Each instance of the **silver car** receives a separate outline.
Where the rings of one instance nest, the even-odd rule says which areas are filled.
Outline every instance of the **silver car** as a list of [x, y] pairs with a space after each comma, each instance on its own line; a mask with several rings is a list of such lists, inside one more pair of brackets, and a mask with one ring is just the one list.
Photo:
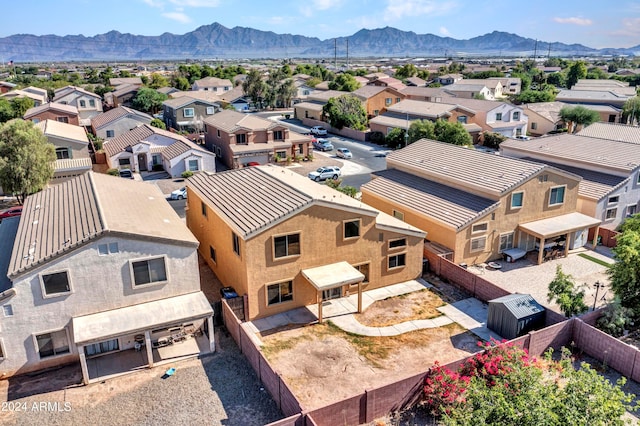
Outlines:
[[346, 159], [350, 159], [352, 158], [352, 154], [350, 150], [346, 148], [337, 148], [336, 151], [336, 156], [340, 158]]
[[308, 176], [311, 179], [317, 182], [321, 180], [332, 179], [337, 179], [341, 174], [340, 168], [331, 166], [326, 167], [321, 167], [316, 170], [309, 173]]

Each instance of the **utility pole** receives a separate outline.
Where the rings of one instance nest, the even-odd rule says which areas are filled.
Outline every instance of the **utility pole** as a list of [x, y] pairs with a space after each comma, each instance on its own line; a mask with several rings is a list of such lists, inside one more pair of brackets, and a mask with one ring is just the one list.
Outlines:
[[536, 38], [535, 42], [534, 53], [534, 61], [536, 60], [537, 56], [537, 47], [538, 41]]
[[346, 42], [346, 65], [347, 71], [349, 68], [349, 40], [347, 37]]
[[551, 47], [551, 43], [549, 43], [548, 46], [548, 52], [547, 59], [550, 59], [550, 53]]
[[337, 73], [337, 39], [334, 39], [334, 68]]

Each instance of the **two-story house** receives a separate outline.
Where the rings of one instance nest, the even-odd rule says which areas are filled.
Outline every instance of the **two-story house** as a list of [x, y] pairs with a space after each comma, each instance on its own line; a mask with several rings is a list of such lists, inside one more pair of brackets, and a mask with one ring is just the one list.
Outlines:
[[522, 135], [526, 135], [528, 124], [528, 119], [522, 107], [507, 103], [487, 100], [469, 99], [457, 97], [443, 97], [442, 102], [455, 104], [471, 110], [475, 112], [475, 118], [474, 123], [480, 126], [484, 132], [485, 131], [502, 134], [507, 137], [513, 137]]
[[560, 117], [560, 110], [568, 105], [562, 102], [555, 101], [553, 102], [543, 102], [523, 104], [522, 106], [528, 118], [528, 125], [527, 134], [534, 136], [541, 136], [551, 132], [565, 127], [565, 124]]
[[35, 123], [46, 120], [54, 120], [59, 122], [68, 123], [77, 126], [79, 125], [79, 114], [77, 108], [71, 105], [67, 105], [58, 103], [44, 103], [46, 104], [31, 108], [25, 112], [23, 119], [31, 121]]
[[282, 160], [299, 156], [306, 157], [311, 151], [311, 138], [289, 130], [287, 126], [264, 118], [231, 110], [224, 110], [205, 119], [205, 143], [207, 148], [216, 153], [226, 166], [230, 168], [239, 168], [251, 162], [266, 164], [272, 162], [276, 157]]
[[204, 119], [220, 110], [220, 103], [199, 99], [197, 99], [187, 96], [169, 99], [163, 102], [163, 118], [167, 128], [190, 131], [193, 133], [201, 132], [204, 128]]
[[[602, 130], [595, 129], [589, 133], [589, 126], [584, 130], [585, 134], [573, 135], [568, 134], [549, 136], [527, 141], [509, 140], [500, 145], [502, 155], [519, 158], [526, 158], [553, 165], [582, 177], [579, 187], [577, 209], [584, 214], [591, 216], [602, 221], [602, 227], [614, 231], [627, 217], [640, 212], [640, 146], [638, 139], [632, 142], [617, 140], [616, 136], [626, 132], [628, 139], [633, 140], [633, 132], [637, 139], [640, 135], [636, 127], [617, 124], [593, 123]], [[597, 137], [586, 136], [590, 134], [601, 136]], [[610, 128], [608, 133], [604, 127]]]
[[436, 77], [435, 80], [438, 83], [442, 85], [451, 85], [462, 80], [465, 77], [461, 74], [454, 73], [452, 74], [447, 74], [440, 76]]
[[452, 254], [452, 260], [457, 263], [476, 264], [500, 258], [505, 251], [517, 248], [524, 253], [538, 249], [538, 263], [543, 262], [547, 245], [563, 241], [565, 256], [569, 249], [581, 247], [586, 243], [589, 228], [597, 227], [601, 221], [577, 212], [579, 176], [544, 164], [491, 154], [432, 140], [422, 139], [387, 156], [387, 170], [374, 173], [373, 179], [361, 187], [362, 201], [427, 232], [429, 240], [447, 248]]
[[232, 82], [228, 79], [222, 79], [215, 77], [205, 77], [207, 78], [200, 79], [193, 82], [192, 87], [192, 91], [211, 91], [215, 93], [220, 94], [230, 90], [234, 87]]
[[136, 84], [123, 84], [114, 88], [114, 90], [110, 92], [105, 93], [104, 97], [106, 105], [110, 108], [115, 108], [119, 106], [131, 106], [134, 98], [137, 94], [141, 86]]
[[54, 175], [50, 183], [60, 183], [76, 176], [87, 172], [92, 169], [92, 163], [88, 148], [89, 142], [86, 132], [83, 127], [52, 120], [43, 120], [34, 125], [41, 130], [49, 142], [55, 146], [56, 159], [54, 163]]
[[495, 79], [463, 79], [445, 88], [446, 91], [455, 93], [454, 94], [458, 97], [474, 98], [475, 96], [482, 95], [486, 99], [490, 100], [501, 99], [503, 96], [503, 86], [501, 80]]
[[94, 135], [105, 140], [111, 139], [117, 136], [121, 135], [142, 124], [150, 124], [153, 119], [150, 115], [125, 106], [121, 106], [97, 115], [91, 119], [91, 130]]
[[375, 85], [371, 84], [359, 88], [351, 93], [360, 98], [363, 102], [368, 117], [374, 117], [383, 113], [392, 106], [402, 101], [406, 97], [403, 93], [393, 87], [381, 85]]
[[247, 297], [245, 317], [251, 320], [308, 305], [319, 304], [319, 320], [322, 321], [322, 301], [357, 293], [361, 299], [363, 289], [371, 289], [415, 279], [421, 275], [424, 232], [348, 196], [284, 168], [268, 165], [228, 171], [212, 175], [204, 173], [190, 178], [187, 183], [188, 198], [187, 225], [200, 242], [200, 253], [224, 285], [233, 286], [238, 293]]
[[[5, 93], [0, 94], [0, 97], [9, 100], [16, 98], [27, 98], [32, 100], [35, 108], [48, 102], [48, 96], [46, 90], [37, 88], [28, 87], [23, 89], [17, 89], [9, 91]], [[40, 92], [44, 90], [44, 93]]]
[[1, 244], [14, 241], [11, 252], [0, 251], [1, 278], [0, 299], [3, 314], [0, 332], [0, 374], [4, 377], [76, 362], [80, 363], [84, 383], [96, 382], [110, 376], [214, 350], [212, 308], [200, 288], [197, 248], [198, 243], [155, 185], [90, 172], [27, 197], [18, 226], [12, 220], [0, 223]]
[[65, 87], [54, 90], [54, 97], [53, 102], [56, 102], [75, 106], [79, 112], [80, 125], [87, 127], [91, 126], [91, 118], [103, 112], [102, 99], [99, 95], [78, 87], [72, 86], [65, 86]]

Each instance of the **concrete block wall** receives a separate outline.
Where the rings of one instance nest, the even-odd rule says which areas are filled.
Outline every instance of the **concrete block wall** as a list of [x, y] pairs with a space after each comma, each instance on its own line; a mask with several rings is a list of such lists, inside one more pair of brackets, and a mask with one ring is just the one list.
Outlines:
[[543, 354], [551, 347], [557, 350], [564, 346], [565, 347], [569, 347], [572, 341], [574, 341], [573, 330], [573, 321], [566, 321], [545, 328], [540, 330], [529, 332], [529, 339], [528, 350], [531, 355], [539, 356]]

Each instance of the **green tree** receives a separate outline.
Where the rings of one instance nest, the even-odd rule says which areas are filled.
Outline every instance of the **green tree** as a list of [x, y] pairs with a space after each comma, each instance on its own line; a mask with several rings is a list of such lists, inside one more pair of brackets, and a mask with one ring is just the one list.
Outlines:
[[626, 219], [620, 228], [620, 234], [616, 237], [617, 245], [612, 249], [616, 262], [609, 266], [608, 271], [611, 289], [620, 300], [621, 306], [631, 309], [635, 319], [640, 318], [640, 215], [637, 214]]
[[5, 192], [17, 194], [19, 203], [23, 203], [26, 196], [42, 190], [53, 176], [53, 162], [56, 158], [54, 146], [48, 142], [46, 137], [32, 122], [15, 119], [0, 126], [0, 185]]
[[640, 123], [640, 97], [636, 96], [627, 100], [624, 105], [622, 111], [623, 116], [622, 121], [628, 124], [636, 124]]
[[581, 289], [577, 290], [573, 277], [569, 274], [565, 274], [562, 270], [561, 265], [557, 265], [555, 277], [549, 284], [547, 297], [549, 301], [557, 303], [565, 316], [570, 317], [581, 314], [587, 311], [588, 307], [584, 301], [585, 292]]
[[297, 89], [292, 79], [291, 78], [287, 78], [278, 85], [276, 92], [276, 97], [279, 103], [285, 108], [289, 108], [293, 99], [297, 93]]
[[483, 134], [483, 145], [489, 148], [498, 149], [500, 144], [507, 139], [504, 135], [494, 132], [488, 132], [484, 131]]
[[559, 72], [555, 72], [548, 75], [546, 80], [548, 84], [552, 84], [556, 87], [565, 87], [566, 85], [566, 77], [564, 73]]
[[141, 87], [138, 91], [132, 102], [133, 107], [139, 110], [152, 114], [157, 113], [161, 107], [163, 102], [169, 97], [166, 94], [160, 93], [153, 89], [146, 87]]
[[396, 69], [395, 78], [402, 80], [411, 77], [415, 76], [418, 74], [418, 70], [416, 66], [414, 64], [408, 63]]
[[267, 91], [267, 86], [263, 80], [260, 72], [256, 69], [252, 69], [247, 75], [247, 77], [242, 85], [244, 94], [250, 97], [259, 109], [263, 109], [263, 102], [265, 95]]
[[357, 188], [350, 186], [342, 186], [342, 179], [335, 179], [337, 180], [330, 179], [326, 179], [326, 185], [353, 198], [355, 198], [358, 192]]
[[10, 101], [4, 98], [0, 98], [0, 123], [3, 123], [15, 118], [15, 115]]
[[607, 72], [606, 72], [601, 69], [597, 67], [596, 67], [589, 69], [587, 73], [585, 78], [590, 79], [608, 79], [608, 75]]
[[579, 105], [574, 107], [562, 107], [559, 113], [559, 116], [567, 125], [569, 133], [574, 133], [578, 131], [582, 128], [600, 120], [600, 117], [597, 111], [591, 110]]
[[602, 314], [596, 323], [596, 327], [606, 333], [614, 337], [619, 337], [623, 336], [625, 332], [633, 323], [631, 319], [633, 314], [632, 310], [621, 305], [620, 299], [616, 297], [613, 302], [609, 304], [603, 309]]
[[435, 140], [436, 138], [435, 130], [435, 126], [433, 122], [428, 120], [416, 120], [411, 123], [408, 130], [408, 142], [409, 144], [423, 138]]
[[10, 103], [14, 114], [14, 118], [18, 118], [23, 117], [27, 110], [28, 110], [34, 106], [34, 101], [27, 97], [19, 97], [11, 99]]
[[168, 87], [170, 84], [169, 80], [164, 76], [160, 74], [156, 73], [152, 73], [151, 75], [151, 79], [148, 85], [150, 88], [157, 89], [163, 87]]
[[328, 86], [330, 90], [337, 90], [341, 91], [352, 92], [359, 88], [360, 84], [353, 75], [347, 73], [343, 73], [336, 76], [335, 80], [331, 81]]
[[360, 99], [350, 94], [346, 94], [337, 97], [331, 98], [323, 107], [322, 111], [323, 115], [327, 117], [328, 121], [332, 127], [339, 129], [346, 127], [358, 130], [365, 130], [367, 122], [367, 115], [363, 105]]
[[405, 138], [406, 130], [401, 128], [395, 128], [389, 131], [385, 137], [385, 143], [388, 147], [395, 148], [399, 148], [403, 147], [407, 143], [407, 139]]
[[166, 130], [166, 126], [164, 122], [161, 120], [157, 118], [154, 118], [150, 123], [151, 126], [164, 130]]
[[456, 145], [467, 146], [472, 145], [473, 139], [469, 133], [460, 122], [453, 122], [453, 123], [440, 119], [435, 122], [434, 129], [436, 140]]
[[577, 83], [579, 79], [584, 79], [587, 75], [587, 69], [586, 64], [582, 61], [577, 61], [571, 65], [567, 73], [567, 78], [566, 83], [568, 88], [570, 89]]
[[181, 91], [185, 91], [189, 90], [190, 86], [188, 79], [185, 77], [179, 76], [175, 76], [172, 82], [172, 87], [174, 87]]
[[520, 103], [550, 102], [554, 101], [556, 97], [555, 93], [549, 90], [527, 90], [522, 92], [515, 97], [515, 102]]

